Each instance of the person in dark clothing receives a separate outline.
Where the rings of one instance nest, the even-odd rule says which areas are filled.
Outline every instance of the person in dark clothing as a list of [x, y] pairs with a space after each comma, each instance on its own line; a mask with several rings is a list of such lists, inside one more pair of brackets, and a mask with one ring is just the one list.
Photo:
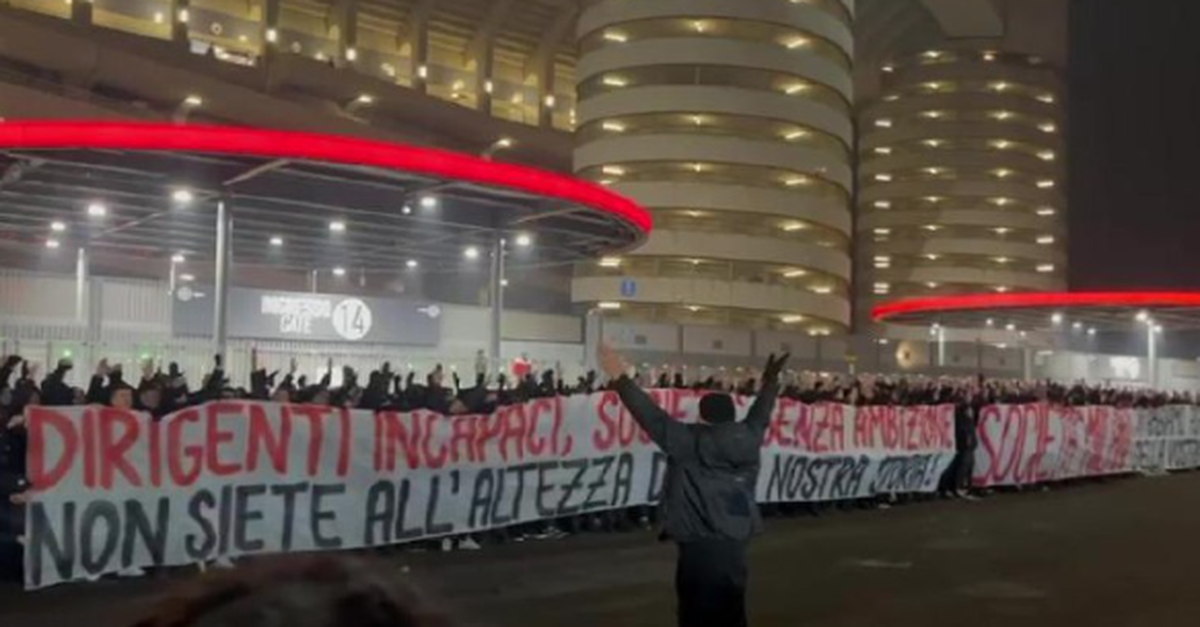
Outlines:
[[700, 424], [686, 424], [673, 420], [626, 373], [628, 366], [621, 356], [606, 345], [601, 345], [599, 359], [605, 373], [615, 381], [614, 388], [633, 417], [668, 457], [661, 509], [662, 537], [676, 542], [679, 550], [676, 575], [679, 627], [741, 627], [746, 625], [745, 600], [747, 582], [746, 551], [750, 538], [762, 531], [762, 521], [755, 497], [762, 443], [779, 391], [779, 375], [789, 356], [770, 357], [763, 372], [761, 388], [745, 419], [737, 423], [735, 403], [729, 395], [717, 392], [700, 398]]

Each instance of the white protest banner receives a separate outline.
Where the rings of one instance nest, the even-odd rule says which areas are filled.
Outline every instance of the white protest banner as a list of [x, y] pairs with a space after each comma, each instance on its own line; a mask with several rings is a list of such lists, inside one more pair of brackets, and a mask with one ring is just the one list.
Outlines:
[[1200, 408], [1189, 405], [1169, 405], [1161, 407], [1136, 410], [1137, 419], [1133, 465], [1134, 470], [1149, 472], [1159, 472], [1200, 468]]
[[[398, 413], [227, 400], [186, 409], [156, 421], [143, 414], [102, 407], [31, 408], [28, 413], [29, 440], [28, 467], [35, 494], [26, 511], [25, 582], [28, 589], [110, 573], [132, 566], [182, 565], [218, 557], [293, 551], [349, 549], [398, 543], [657, 502], [661, 488], [664, 460], [611, 391], [585, 396], [546, 398], [500, 409], [491, 415], [444, 416], [425, 411]], [[839, 405], [806, 405], [781, 399], [768, 431], [758, 491], [763, 501], [842, 499], [888, 493], [932, 490], [953, 456], [953, 407], [856, 409]], [[701, 393], [688, 390], [655, 390], [654, 399], [676, 420], [694, 421]], [[737, 399], [743, 415], [751, 400]]]
[[977, 423], [978, 443], [974, 458], [973, 484], [977, 487], [1022, 485], [1075, 478], [1125, 473], [1132, 470], [1135, 418], [1134, 409], [1103, 406], [1055, 406], [1040, 403], [1036, 404], [986, 406], [981, 409]]

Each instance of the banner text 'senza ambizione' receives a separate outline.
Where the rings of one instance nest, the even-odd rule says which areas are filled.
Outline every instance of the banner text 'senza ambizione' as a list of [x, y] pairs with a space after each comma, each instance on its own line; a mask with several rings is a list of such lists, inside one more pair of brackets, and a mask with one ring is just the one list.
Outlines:
[[[658, 501], [666, 462], [611, 391], [589, 395], [541, 399], [500, 409], [491, 415], [444, 416], [425, 411], [399, 413], [240, 401], [216, 402], [183, 410], [156, 422], [142, 414], [104, 407], [30, 408], [28, 470], [36, 493], [26, 509], [25, 584], [29, 589], [111, 573], [130, 566], [182, 565], [220, 557], [298, 551], [349, 549], [393, 544], [611, 509], [652, 504]], [[823, 501], [933, 490], [955, 453], [953, 407], [857, 407], [831, 404], [809, 405], [780, 398], [764, 443], [758, 497], [761, 502]], [[701, 391], [653, 390], [654, 399], [676, 420], [695, 421]], [[752, 399], [737, 399], [743, 416]]]

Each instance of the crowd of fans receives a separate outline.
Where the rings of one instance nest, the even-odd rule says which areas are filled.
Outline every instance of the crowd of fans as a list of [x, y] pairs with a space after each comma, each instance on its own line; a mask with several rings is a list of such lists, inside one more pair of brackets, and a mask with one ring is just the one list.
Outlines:
[[[501, 374], [491, 380], [481, 351], [472, 381], [466, 386], [457, 373], [438, 366], [418, 381], [416, 372], [398, 373], [387, 362], [368, 374], [364, 383], [349, 366], [342, 369], [340, 385], [333, 386], [333, 361], [314, 381], [297, 373], [294, 360], [287, 373], [257, 369], [250, 374], [248, 387], [235, 387], [228, 377], [219, 356], [195, 390], [174, 362], [164, 371], [147, 360], [135, 381], [128, 381], [120, 365], [99, 361], [86, 390], [68, 385], [66, 379], [74, 364], [64, 359], [39, 382], [36, 367], [18, 356], [9, 356], [0, 363], [0, 566], [10, 575], [19, 569], [22, 506], [31, 488], [25, 479], [25, 408], [37, 405], [55, 406], [93, 404], [145, 411], [155, 417], [211, 400], [235, 398], [332, 405], [377, 410], [431, 410], [450, 415], [488, 413], [501, 406], [543, 397], [589, 393], [606, 387], [593, 371], [568, 384], [551, 368], [537, 375], [526, 361], [509, 376]], [[975, 419], [981, 406], [998, 403], [1050, 402], [1059, 404], [1146, 407], [1200, 402], [1191, 394], [1043, 381], [988, 380], [982, 377], [956, 378], [901, 377], [868, 375], [819, 377], [811, 373], [787, 372], [781, 396], [809, 403], [832, 402], [856, 405], [909, 405], [954, 404], [958, 455], [943, 483], [942, 494], [967, 496], [975, 438]], [[740, 373], [736, 379], [716, 375], [694, 380], [679, 372], [639, 373], [635, 379], [643, 385], [664, 388], [707, 390], [753, 395], [757, 388], [755, 373]], [[648, 511], [602, 514], [599, 523], [607, 528], [647, 522]], [[596, 522], [592, 519], [561, 521], [536, 535], [555, 536]], [[459, 546], [476, 548], [475, 539], [465, 538]]]

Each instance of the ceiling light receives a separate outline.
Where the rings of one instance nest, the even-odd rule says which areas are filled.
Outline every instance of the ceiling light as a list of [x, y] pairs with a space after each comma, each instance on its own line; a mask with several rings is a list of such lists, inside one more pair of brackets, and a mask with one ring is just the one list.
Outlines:
[[363, 93], [356, 96], [355, 102], [362, 105], [369, 105], [374, 103], [374, 97], [369, 94]]
[[544, 97], [543, 102], [546, 108], [551, 109], [555, 107], [557, 102], [555, 94], [549, 94]]
[[411, 205], [405, 203], [402, 207], [401, 211], [403, 215], [409, 215], [413, 212]]
[[1010, 88], [1012, 84], [1002, 81], [997, 81], [989, 84], [988, 87], [994, 91], [999, 92], [1003, 92]]
[[55, 221], [51, 223], [50, 227], [53, 232], [62, 232], [66, 230], [66, 224], [60, 221]]
[[794, 187], [808, 184], [810, 181], [808, 177], [802, 176], [797, 177], [790, 177], [784, 181], [785, 185], [789, 187]]
[[790, 49], [794, 49], [802, 47], [808, 45], [811, 41], [806, 37], [795, 37], [786, 43], [786, 47]]
[[922, 53], [923, 57], [929, 60], [936, 60], [940, 58], [944, 54], [940, 51], [934, 50], [930, 50]]
[[605, 32], [603, 37], [607, 41], [618, 43], [626, 43], [629, 39], [628, 34], [618, 31], [610, 30]]
[[989, 327], [993, 327], [995, 323], [994, 319], [992, 318], [987, 318], [985, 322], [985, 325]]
[[188, 8], [181, 8], [178, 12], [177, 16], [179, 22], [184, 23], [188, 23], [190, 16]]
[[985, 51], [982, 57], [984, 61], [991, 62], [995, 61], [997, 57], [996, 53], [993, 51]]
[[346, 224], [344, 221], [337, 220], [329, 222], [329, 231], [336, 233], [340, 233], [345, 232], [346, 228]]
[[900, 100], [900, 94], [889, 94], [882, 99], [886, 102], [894, 102]]
[[[165, 15], [160, 11], [158, 11], [153, 14], [153, 20], [155, 24], [162, 24], [165, 20]], [[70, 4], [70, 2], [67, 3]]]
[[1040, 189], [1049, 189], [1055, 187], [1056, 184], [1054, 180], [1045, 179], [1043, 180], [1039, 180], [1035, 185]]
[[895, 66], [890, 64], [886, 64], [881, 67], [881, 71], [885, 72], [886, 73], [893, 73], [895, 70]]
[[885, 118], [881, 118], [874, 121], [875, 127], [886, 128], [891, 128], [893, 125], [893, 120]]
[[96, 202], [88, 205], [86, 211], [88, 216], [93, 217], [104, 217], [107, 213], [107, 209], [104, 204]]
[[935, 81], [929, 81], [922, 86], [931, 91], [939, 91], [944, 85], [943, 83]]
[[893, 180], [893, 176], [888, 173], [879, 173], [874, 176], [874, 180], [881, 182], [890, 182]]
[[943, 112], [935, 110], [931, 110], [922, 112], [922, 116], [928, 119], [935, 120], [939, 119], [944, 116]]
[[410, 259], [406, 261], [406, 267], [409, 269], [415, 269], [419, 267], [419, 262], [415, 259]]
[[880, 209], [888, 209], [892, 207], [891, 201], [885, 200], [879, 200], [874, 202], [874, 207]]
[[930, 253], [925, 255], [926, 259], [927, 259], [931, 261], [936, 261], [941, 258], [939, 254]]
[[1013, 113], [1008, 111], [996, 111], [991, 114], [993, 118], [999, 121], [1004, 121], [1010, 119], [1013, 115]]
[[187, 257], [182, 253], [176, 253], [171, 257], [170, 261], [175, 264], [180, 264], [185, 262]]
[[516, 245], [520, 247], [528, 247], [532, 245], [533, 241], [532, 236], [527, 233], [519, 233], [515, 239]]
[[1055, 237], [1051, 235], [1044, 235], [1042, 236], [1038, 236], [1036, 240], [1037, 243], [1043, 245], [1049, 245], [1055, 243]]
[[622, 308], [622, 304], [619, 302], [599, 302], [598, 307], [603, 310], [618, 310]]
[[788, 222], [782, 225], [782, 229], [787, 232], [794, 232], [803, 230], [807, 228], [807, 225], [802, 222], [792, 221], [794, 222]]
[[602, 129], [606, 131], [618, 133], [622, 133], [626, 131], [626, 126], [620, 122], [614, 121], [605, 121], [602, 125]]
[[995, 140], [991, 142], [991, 146], [996, 149], [1003, 150], [1007, 149], [1012, 146], [1012, 142], [1008, 140]]
[[1090, 336], [1095, 336], [1097, 332], [1096, 328], [1092, 327], [1087, 330], [1087, 334]]
[[1037, 215], [1044, 217], [1052, 216], [1056, 214], [1056, 210], [1051, 207], [1042, 207], [1037, 210]]
[[345, 276], [346, 272], [345, 268], [341, 267], [336, 267], [332, 269], [333, 275], [337, 277], [341, 277]]
[[692, 23], [692, 28], [698, 33], [703, 33], [707, 28], [707, 23], [702, 20], [693, 20]]
[[1051, 273], [1055, 271], [1055, 266], [1052, 264], [1038, 264], [1035, 270], [1039, 273]]
[[1036, 97], [1040, 102], [1048, 104], [1053, 104], [1056, 100], [1055, 96], [1051, 94], [1043, 94]]
[[1056, 157], [1055, 152], [1051, 150], [1045, 150], [1047, 151], [1042, 151], [1037, 154], [1038, 158], [1044, 161], [1054, 161]]
[[807, 136], [808, 132], [805, 130], [794, 130], [785, 135], [785, 139], [789, 141], [795, 141], [803, 138]]
[[270, 246], [279, 247], [284, 244], [284, 239], [279, 236], [272, 236], [269, 241]]
[[436, 196], [426, 194], [421, 196], [419, 200], [420, 207], [424, 209], [435, 209], [438, 205], [438, 200]]
[[357, 50], [354, 48], [347, 48], [345, 51], [345, 57], [347, 61], [353, 62], [357, 60], [358, 56]]
[[704, 164], [698, 162], [691, 164], [691, 169], [696, 173], [702, 173], [705, 168]]
[[1004, 179], [1012, 175], [1013, 171], [1009, 169], [1003, 168], [993, 170], [992, 174], [998, 178]]
[[1006, 330], [1011, 332], [1016, 330], [1016, 325], [1013, 323], [1008, 323], [1005, 327]]
[[783, 276], [786, 278], [798, 278], [806, 276], [810, 273], [806, 270], [802, 269], [795, 269], [784, 272]]
[[178, 277], [181, 282], [193, 282], [195, 279], [195, 275], [187, 273], [183, 273]]
[[601, 267], [612, 268], [616, 268], [620, 266], [622, 262], [621, 258], [613, 257], [605, 257], [600, 259], [599, 264]]
[[278, 31], [274, 28], [267, 28], [265, 35], [266, 40], [270, 43], [275, 43], [278, 38]]
[[198, 95], [193, 94], [185, 97], [184, 104], [190, 107], [200, 107], [203, 103], [203, 98]]
[[886, 156], [892, 154], [893, 150], [891, 147], [876, 147], [873, 151], [877, 154]]
[[1013, 203], [1012, 198], [1002, 197], [989, 198], [989, 202], [997, 206], [1002, 207], [1007, 206]]
[[785, 93], [788, 95], [793, 95], [801, 93], [809, 89], [809, 85], [806, 83], [795, 83], [785, 88]]
[[1149, 319], [1149, 312], [1145, 310], [1141, 310], [1136, 314], [1135, 319], [1139, 322], [1147, 322]]
[[1010, 263], [1011, 259], [1008, 257], [1000, 256], [1002, 257], [995, 257], [994, 260], [997, 263], [1002, 264], [1006, 264]]
[[1056, 124], [1052, 123], [1043, 123], [1038, 126], [1039, 130], [1045, 133], [1052, 133], [1056, 132], [1057, 128]]
[[930, 281], [925, 284], [928, 289], [937, 289], [940, 285], [936, 282]]
[[603, 82], [604, 85], [612, 87], [626, 87], [628, 84], [628, 80], [623, 77], [615, 75], [611, 75], [604, 77]]
[[178, 189], [173, 191], [171, 196], [173, 201], [180, 204], [186, 204], [191, 202], [195, 199], [193, 193], [187, 189]]
[[928, 167], [923, 169], [926, 173], [932, 176], [938, 176], [945, 173], [946, 169], [939, 167]]
[[801, 315], [791, 314], [779, 316], [781, 321], [786, 324], [796, 324], [804, 321], [806, 319]]
[[891, 229], [889, 228], [878, 227], [873, 229], [874, 235], [887, 235], [891, 233]]
[[924, 145], [930, 148], [939, 148], [944, 144], [944, 140], [936, 139], [927, 139], [922, 141]]
[[1007, 227], [997, 227], [992, 230], [997, 234], [1002, 236], [1007, 234], [1012, 230]]
[[49, 249], [56, 249], [60, 247], [60, 242], [56, 239], [51, 238], [45, 241], [45, 246]]
[[498, 148], [503, 149], [508, 149], [514, 146], [515, 142], [512, 138], [508, 137], [502, 137], [493, 144]]
[[465, 258], [469, 260], [474, 260], [479, 258], [480, 252], [478, 248], [474, 246], [469, 246], [465, 248], [463, 253]]
[[1071, 326], [1072, 326], [1072, 329], [1077, 330], [1081, 330], [1083, 326], [1082, 322], [1078, 321], [1074, 321]]
[[925, 224], [922, 228], [928, 231], [933, 232], [937, 232], [944, 228], [939, 225], [933, 224]]
[[602, 172], [607, 175], [616, 176], [622, 176], [626, 174], [626, 171], [624, 167], [613, 165], [607, 165], [602, 167]]

